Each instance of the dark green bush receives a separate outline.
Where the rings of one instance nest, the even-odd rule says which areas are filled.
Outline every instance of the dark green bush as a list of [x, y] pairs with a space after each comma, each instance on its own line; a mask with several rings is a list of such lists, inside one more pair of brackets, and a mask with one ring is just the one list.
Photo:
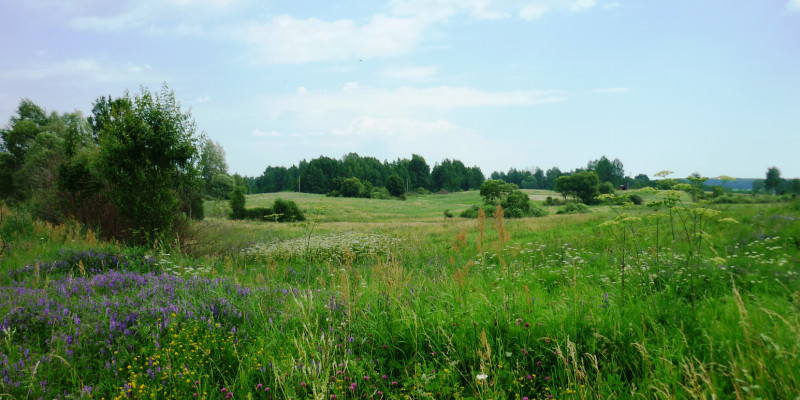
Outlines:
[[270, 208], [257, 207], [255, 208], [250, 208], [245, 210], [245, 219], [257, 220], [264, 221], [276, 221], [276, 216]]
[[305, 221], [305, 216], [294, 201], [281, 199], [280, 198], [275, 200], [272, 209], [273, 214], [277, 214], [277, 222], [286, 222]]
[[453, 218], [454, 215], [453, 214], [449, 209], [445, 209], [447, 210], [444, 210], [444, 216], [447, 218]]

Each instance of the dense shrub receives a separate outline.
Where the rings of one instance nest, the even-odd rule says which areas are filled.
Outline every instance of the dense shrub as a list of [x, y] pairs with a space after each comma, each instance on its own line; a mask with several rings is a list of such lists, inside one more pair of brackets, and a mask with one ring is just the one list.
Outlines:
[[565, 203], [562, 199], [558, 198], [554, 198], [551, 196], [547, 196], [545, 201], [544, 204], [548, 206], [553, 206], [564, 205]]
[[339, 189], [339, 193], [344, 197], [357, 197], [361, 196], [364, 190], [364, 186], [361, 182], [357, 177], [352, 177], [343, 180], [341, 184]]
[[276, 220], [279, 222], [286, 222], [305, 221], [305, 216], [294, 201], [281, 199], [280, 198], [275, 200], [272, 209], [272, 213], [277, 215]]
[[591, 212], [588, 206], [582, 203], [569, 203], [557, 210], [556, 214], [574, 214], [587, 213]]
[[[480, 210], [481, 206], [478, 205], [474, 205], [469, 208], [461, 212], [459, 216], [463, 218], [477, 218]], [[485, 205], [481, 208], [483, 208], [486, 215], [491, 215], [496, 210], [496, 206], [490, 205]]]
[[598, 186], [598, 190], [600, 194], [613, 194], [614, 192], [614, 187], [612, 183], [610, 182], [604, 182]]

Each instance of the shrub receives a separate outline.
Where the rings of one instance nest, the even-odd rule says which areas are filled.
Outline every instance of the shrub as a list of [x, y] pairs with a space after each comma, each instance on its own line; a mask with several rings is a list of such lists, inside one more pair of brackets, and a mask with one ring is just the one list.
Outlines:
[[588, 206], [582, 203], [569, 203], [564, 206], [557, 211], [556, 214], [574, 214], [587, 213], [591, 212]]
[[250, 208], [245, 210], [245, 218], [248, 219], [266, 221], [275, 221], [276, 217], [271, 208], [255, 207], [257, 208]]
[[272, 208], [272, 212], [277, 215], [276, 221], [280, 222], [286, 222], [305, 221], [305, 216], [294, 201], [288, 200], [284, 200], [279, 198], [275, 200]]
[[[469, 208], [461, 212], [459, 216], [463, 218], [477, 218], [481, 207], [482, 206], [474, 205]], [[496, 206], [488, 205], [484, 205], [483, 207], [485, 215], [491, 215], [496, 210]]]
[[361, 182], [357, 177], [352, 177], [343, 180], [339, 189], [339, 191], [343, 197], [359, 197], [364, 190], [364, 186]]
[[598, 186], [598, 190], [600, 194], [613, 194], [614, 192], [614, 187], [612, 183], [610, 182], [604, 182]]
[[447, 218], [453, 218], [454, 215], [449, 211], [451, 210], [448, 209], [444, 210], [444, 216]]
[[565, 204], [563, 200], [559, 198], [554, 198], [551, 196], [547, 196], [545, 201], [544, 204], [548, 206], [552, 206], [563, 205]]
[[627, 196], [633, 204], [638, 205], [639, 205], [643, 204], [643, 200], [642, 197], [637, 194], [629, 194]]
[[230, 197], [231, 219], [242, 219], [246, 218], [246, 214], [245, 207], [246, 202], [245, 195], [239, 187], [236, 187], [233, 191]]

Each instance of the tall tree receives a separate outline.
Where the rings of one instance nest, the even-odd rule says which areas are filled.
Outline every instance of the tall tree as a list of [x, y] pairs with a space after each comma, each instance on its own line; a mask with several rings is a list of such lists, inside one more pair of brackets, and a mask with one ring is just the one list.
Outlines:
[[[100, 147], [99, 166], [110, 187], [110, 194], [119, 211], [132, 229], [132, 238], [140, 242], [151, 239], [142, 235], [142, 231], [163, 238], [172, 230], [175, 218], [180, 210], [187, 208], [181, 197], [186, 189], [195, 186], [198, 175], [195, 166], [198, 157], [195, 123], [189, 112], [182, 112], [173, 92], [164, 85], [160, 93], [153, 94], [143, 87], [139, 95], [132, 97], [127, 93], [121, 98], [108, 102], [102, 99], [95, 103], [95, 109], [100, 111], [92, 116], [96, 126], [100, 127], [98, 133]], [[194, 213], [188, 206], [190, 215]]]
[[769, 167], [766, 173], [765, 188], [773, 194], [775, 194], [777, 189], [780, 184], [782, 180], [780, 170], [776, 167]]

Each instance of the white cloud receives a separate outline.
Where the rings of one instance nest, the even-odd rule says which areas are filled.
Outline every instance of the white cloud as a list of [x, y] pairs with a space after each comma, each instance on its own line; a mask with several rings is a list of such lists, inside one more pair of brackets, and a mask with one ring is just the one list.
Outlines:
[[267, 97], [264, 105], [273, 117], [285, 114], [298, 114], [303, 116], [329, 114], [339, 114], [344, 112], [368, 114], [382, 117], [397, 115], [414, 111], [441, 110], [474, 107], [511, 106], [526, 106], [564, 101], [567, 94], [557, 91], [545, 91], [523, 90], [500, 92], [490, 92], [468, 87], [448, 87], [416, 88], [404, 86], [393, 90], [359, 86], [357, 82], [349, 82], [341, 90], [333, 92], [321, 92], [311, 91], [301, 95], [297, 94]]
[[596, 0], [535, 0], [528, 3], [519, 9], [519, 18], [526, 20], [532, 20], [541, 18], [544, 14], [555, 11], [569, 11], [578, 12], [588, 10], [596, 5]]
[[4, 72], [5, 77], [11, 79], [34, 80], [41, 80], [55, 78], [66, 80], [104, 82], [121, 82], [133, 80], [146, 80], [151, 81], [157, 78], [153, 76], [153, 69], [148, 65], [139, 65], [129, 64], [106, 66], [93, 59], [76, 59], [62, 61], [51, 64], [31, 66], [17, 71], [8, 71]]
[[595, 6], [597, 1], [593, 0], [575, 0], [570, 7], [571, 10], [576, 11], [581, 11], [586, 10]]
[[367, 116], [362, 116], [352, 120], [345, 129], [333, 129], [332, 134], [340, 136], [400, 136], [404, 140], [412, 140], [415, 138], [426, 137], [432, 134], [439, 134], [458, 131], [461, 129], [450, 122], [445, 120], [425, 121], [408, 118], [378, 118]]
[[435, 66], [399, 66], [386, 68], [380, 73], [385, 77], [390, 79], [410, 81], [423, 81], [431, 79], [438, 72], [438, 68]]
[[788, 0], [786, 4], [787, 9], [791, 11], [795, 11], [800, 12], [800, 0]]
[[527, 20], [540, 19], [549, 9], [545, 6], [535, 4], [531, 4], [522, 8], [519, 13], [519, 17], [522, 19]]
[[392, 57], [407, 53], [416, 47], [421, 40], [423, 31], [428, 26], [425, 22], [417, 19], [375, 15], [366, 23], [361, 25], [352, 20], [345, 19], [329, 22], [314, 18], [302, 20], [284, 15], [272, 18], [269, 22], [252, 24], [238, 31], [235, 36], [253, 45], [261, 62], [271, 64], [308, 62], [379, 57]]
[[203, 103], [208, 102], [212, 99], [211, 98], [209, 95], [205, 95], [207, 96], [198, 97], [195, 102], [198, 103]]
[[621, 6], [621, 3], [617, 2], [613, 2], [611, 3], [610, 3], [603, 5], [603, 9], [610, 9], [617, 8]]
[[277, 137], [281, 136], [279, 132], [273, 131], [262, 131], [258, 129], [255, 129], [252, 134], [257, 137]]
[[435, 21], [445, 20], [462, 13], [479, 20], [508, 18], [514, 14], [518, 14], [521, 19], [530, 20], [539, 18], [545, 13], [556, 10], [582, 11], [591, 8], [596, 4], [596, 0], [536, 0], [532, 1], [508, 0], [393, 0], [391, 3], [393, 12], [397, 15], [414, 16], [420, 18], [425, 18]]

